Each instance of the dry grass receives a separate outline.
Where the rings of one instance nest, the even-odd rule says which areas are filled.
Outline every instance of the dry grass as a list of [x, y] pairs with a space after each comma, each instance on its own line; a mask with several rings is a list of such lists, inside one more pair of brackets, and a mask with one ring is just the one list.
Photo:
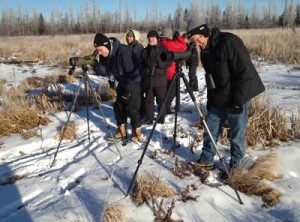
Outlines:
[[277, 173], [277, 157], [276, 153], [269, 153], [257, 159], [254, 163], [249, 169], [245, 169], [245, 165], [241, 164], [240, 166], [236, 168], [230, 173], [232, 182], [236, 189], [248, 195], [253, 195], [262, 196], [263, 204], [264, 207], [268, 207], [276, 205], [279, 201], [279, 198], [283, 195], [280, 191], [273, 188], [266, 182], [266, 180], [273, 181], [276, 179]]
[[[270, 102], [262, 97], [257, 97], [252, 100], [251, 105], [249, 109], [249, 117], [247, 130], [246, 137], [247, 145], [254, 147], [261, 145], [264, 147], [269, 146], [273, 147], [278, 144], [279, 141], [287, 141], [293, 139], [295, 132], [292, 132], [289, 128], [288, 120], [284, 111], [277, 108], [271, 108]], [[294, 121], [299, 123], [300, 119]]]
[[[2, 57], [14, 55], [18, 57], [19, 60], [26, 61], [38, 61], [53, 62], [66, 65], [68, 64], [68, 59], [73, 56], [79, 56], [90, 55], [94, 50], [93, 44], [94, 34], [89, 34], [87, 35], [52, 36], [36, 36], [14, 37], [0, 37], [0, 41], [1, 55]], [[294, 33], [291, 29], [279, 29], [231, 30], [221, 30], [232, 32], [236, 34], [242, 38], [249, 50], [251, 54], [262, 57], [267, 60], [278, 61], [286, 63], [299, 64], [300, 60], [300, 38], [299, 29], [298, 27]], [[117, 37], [122, 43], [124, 40], [124, 33], [116, 34], [105, 33], [108, 37]], [[147, 44], [146, 33], [141, 33], [140, 41], [145, 47]], [[51, 43], [50, 48], [49, 43]]]
[[33, 137], [38, 137], [39, 136], [37, 130], [29, 130], [25, 132], [22, 132], [21, 135], [24, 140], [25, 140], [29, 139]]
[[120, 205], [113, 204], [108, 206], [107, 206], [104, 211], [101, 220], [101, 222], [126, 222], [126, 215], [124, 211], [122, 206]]
[[8, 136], [12, 134], [21, 133], [25, 130], [29, 130], [39, 126], [40, 125], [47, 125], [51, 122], [48, 118], [44, 117], [41, 116], [39, 112], [35, 109], [33, 108], [22, 107], [18, 107], [14, 109], [9, 109], [4, 112], [5, 113], [0, 114], [0, 120], [1, 124], [0, 131], [0, 137]]
[[39, 94], [32, 97], [33, 101], [33, 102], [37, 108], [39, 110], [44, 113], [53, 113], [61, 111], [67, 110], [67, 108], [66, 101], [62, 98], [58, 96], [53, 96], [51, 97], [43, 93], [41, 94]]
[[159, 178], [153, 175], [151, 175], [147, 174], [147, 175], [139, 177], [135, 180], [135, 185], [132, 191], [132, 197], [133, 201], [137, 206], [141, 205], [154, 197], [168, 197], [172, 196], [176, 194], [173, 190], [160, 182]]
[[5, 86], [6, 80], [5, 79], [1, 79], [0, 77], [0, 96], [2, 96], [4, 94], [5, 90]]
[[75, 124], [73, 121], [70, 121], [67, 125], [63, 125], [60, 129], [57, 135], [56, 134], [56, 139], [61, 140], [65, 139], [66, 140], [73, 140], [77, 138]]
[[293, 64], [300, 64], [300, 31], [298, 27], [295, 32], [291, 29], [286, 29], [276, 28], [274, 29], [261, 29], [239, 30], [229, 30], [227, 31], [232, 32], [239, 36], [244, 42], [246, 46], [249, 50], [251, 55], [261, 57], [266, 60], [275, 62], [279, 62]]
[[5, 95], [2, 99], [1, 103], [2, 101], [0, 112], [0, 119], [1, 123], [0, 132], [0, 137], [8, 136], [12, 134], [18, 133], [22, 133], [29, 130], [39, 126], [40, 125], [46, 125], [50, 123], [49, 119], [41, 115], [41, 112], [35, 104], [28, 98], [26, 98], [24, 92], [15, 88], [11, 87], [11, 88], [7, 90]]
[[[272, 107], [269, 101], [263, 96], [259, 96], [251, 100], [251, 104], [248, 113], [248, 123], [246, 135], [246, 142], [247, 146], [254, 148], [262, 148], [273, 147], [277, 146], [280, 142], [284, 142], [300, 138], [300, 109], [296, 113], [292, 113], [290, 118], [287, 118], [285, 111], [281, 109], [276, 107]], [[222, 131], [220, 135], [219, 141], [221, 144], [228, 145], [230, 144], [230, 127], [226, 121], [223, 126]]]
[[300, 109], [298, 109], [297, 112], [292, 114], [290, 118], [291, 128], [291, 134], [294, 138], [299, 139], [300, 139]]

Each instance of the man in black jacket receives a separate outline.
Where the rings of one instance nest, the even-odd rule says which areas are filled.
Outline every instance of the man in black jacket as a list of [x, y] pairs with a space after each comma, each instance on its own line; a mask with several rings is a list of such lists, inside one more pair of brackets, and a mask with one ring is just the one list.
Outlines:
[[[217, 141], [220, 130], [225, 120], [228, 120], [231, 130], [231, 158], [229, 164], [230, 168], [234, 167], [239, 164], [244, 156], [245, 137], [248, 118], [248, 109], [251, 99], [266, 90], [255, 68], [251, 61], [249, 53], [241, 39], [232, 33], [220, 32], [219, 28], [214, 28], [210, 29], [205, 23], [189, 31], [187, 34], [191, 41], [192, 41], [201, 48], [201, 61], [206, 73], [211, 75], [213, 81], [207, 82], [207, 86], [213, 86], [207, 89], [207, 103], [208, 115], [206, 118], [207, 125], [215, 141]], [[195, 166], [201, 167], [212, 168], [214, 159], [216, 151], [209, 137], [207, 132], [205, 132], [202, 153]]]
[[98, 51], [99, 61], [106, 66], [106, 73], [115, 77], [118, 82], [117, 90], [117, 97], [114, 106], [114, 111], [119, 131], [114, 135], [115, 139], [121, 139], [126, 137], [126, 130], [127, 118], [129, 115], [132, 128], [132, 134], [131, 141], [139, 141], [141, 138], [141, 125], [140, 121], [139, 110], [141, 99], [141, 93], [140, 82], [141, 78], [140, 74], [139, 65], [135, 56], [135, 55], [130, 47], [120, 43], [119, 39], [113, 38], [109, 38], [101, 33], [96, 33], [94, 40], [94, 45], [96, 50]]
[[146, 114], [147, 118], [144, 124], [151, 125], [154, 119], [154, 100], [156, 97], [156, 102], [158, 106], [158, 112], [161, 111], [161, 115], [157, 122], [163, 124], [165, 120], [166, 112], [166, 108], [162, 107], [164, 99], [166, 93], [167, 81], [167, 76], [166, 72], [167, 68], [171, 65], [171, 62], [166, 62], [162, 61], [160, 56], [164, 51], [165, 53], [169, 50], [160, 44], [159, 39], [159, 35], [157, 31], [152, 30], [147, 33], [148, 43], [147, 47], [143, 50], [142, 55], [142, 62], [145, 72], [145, 76], [146, 78], [142, 81], [148, 82], [146, 88], [147, 88], [146, 97]]

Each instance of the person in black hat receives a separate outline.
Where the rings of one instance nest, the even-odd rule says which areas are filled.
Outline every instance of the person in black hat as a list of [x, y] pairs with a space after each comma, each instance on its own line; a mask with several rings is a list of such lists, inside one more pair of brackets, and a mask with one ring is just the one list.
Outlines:
[[[248, 118], [248, 109], [251, 99], [264, 91], [265, 88], [251, 60], [249, 53], [242, 40], [237, 36], [231, 33], [222, 32], [217, 28], [210, 29], [205, 23], [188, 31], [187, 34], [190, 40], [200, 47], [201, 51], [201, 61], [205, 71], [212, 77], [211, 81], [207, 81], [207, 104], [208, 114], [206, 118], [207, 125], [214, 139], [218, 140], [219, 131], [226, 119], [228, 121], [231, 131], [231, 148], [230, 146], [231, 157], [229, 167], [232, 168], [238, 165], [244, 156], [245, 137]], [[206, 130], [204, 136], [203, 149], [200, 157], [194, 167], [200, 167], [212, 168], [214, 159], [216, 151]]]
[[143, 81], [147, 81], [146, 88], [147, 88], [146, 97], [146, 114], [147, 118], [144, 123], [148, 125], [153, 123], [154, 117], [154, 100], [156, 97], [156, 102], [158, 106], [158, 112], [162, 111], [161, 118], [157, 120], [157, 122], [163, 124], [165, 120], [166, 109], [161, 110], [166, 92], [167, 80], [166, 72], [167, 68], [171, 65], [171, 62], [163, 62], [161, 59], [161, 53], [164, 52], [166, 53], [169, 50], [160, 44], [158, 31], [152, 30], [147, 33], [148, 43], [147, 47], [143, 50], [142, 57], [142, 62], [145, 72], [145, 76], [148, 78]]
[[94, 45], [98, 53], [100, 63], [105, 64], [107, 75], [113, 75], [118, 82], [116, 91], [117, 93], [117, 97], [114, 106], [114, 112], [118, 127], [118, 132], [114, 136], [115, 139], [122, 139], [126, 138], [127, 134], [126, 130], [127, 118], [130, 117], [130, 121], [132, 128], [132, 134], [131, 141], [138, 141], [142, 138], [139, 111], [141, 96], [141, 91], [140, 82], [141, 78], [139, 65], [131, 47], [120, 43], [119, 39], [113, 38], [109, 38], [102, 33], [96, 33], [94, 40]]

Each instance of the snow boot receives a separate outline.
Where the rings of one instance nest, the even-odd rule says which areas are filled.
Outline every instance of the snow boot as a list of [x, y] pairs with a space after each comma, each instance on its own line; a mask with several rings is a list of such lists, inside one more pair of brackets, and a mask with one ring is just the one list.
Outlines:
[[131, 141], [136, 142], [136, 141], [140, 141], [142, 137], [141, 131], [141, 127], [137, 127], [139, 128], [133, 129], [132, 134], [132, 136]]
[[114, 139], [116, 140], [120, 140], [126, 138], [127, 134], [126, 133], [126, 124], [122, 124], [118, 127], [118, 131], [114, 136], [114, 138], [110, 137], [107, 139], [111, 141]]

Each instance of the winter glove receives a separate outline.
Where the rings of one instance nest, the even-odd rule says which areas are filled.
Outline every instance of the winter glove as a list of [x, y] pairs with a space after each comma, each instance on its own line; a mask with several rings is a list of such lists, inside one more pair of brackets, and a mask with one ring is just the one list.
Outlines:
[[234, 104], [236, 103], [232, 104], [231, 109], [232, 109], [232, 113], [235, 114], [241, 114], [243, 110], [243, 106], [240, 104]]

